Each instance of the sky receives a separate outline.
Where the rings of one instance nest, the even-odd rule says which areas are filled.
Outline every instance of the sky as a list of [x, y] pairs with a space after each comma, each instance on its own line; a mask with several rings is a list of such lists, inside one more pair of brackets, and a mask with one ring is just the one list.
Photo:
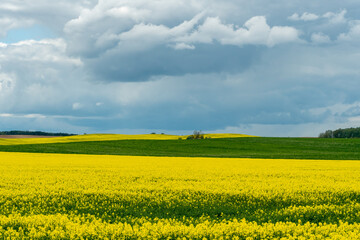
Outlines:
[[52, 132], [85, 133], [114, 133], [135, 134], [146, 133], [189, 134], [196, 130], [201, 130], [206, 133], [240, 133], [261, 136], [300, 137], [313, 137], [326, 130], [360, 126], [360, 3], [356, 0], [295, 0], [291, 1], [283, 0], [216, 0], [60, 0], [56, 1], [42, 0], [1, 0], [0, 7], [0, 130], [36, 130]]

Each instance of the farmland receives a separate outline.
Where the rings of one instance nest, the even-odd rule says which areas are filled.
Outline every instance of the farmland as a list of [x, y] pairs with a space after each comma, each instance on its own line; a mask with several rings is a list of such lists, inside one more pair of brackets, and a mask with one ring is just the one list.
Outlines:
[[[329, 139], [307, 138], [280, 138], [246, 137], [234, 137], [230, 135], [225, 138], [215, 138], [200, 140], [178, 140], [179, 136], [157, 135], [148, 135], [129, 138], [114, 136], [101, 135], [99, 136], [85, 136], [65, 138], [35, 139], [4, 139], [0, 140], [0, 151], [9, 152], [59, 153], [74, 154], [120, 155], [154, 156], [193, 157], [225, 157], [242, 158], [305, 159], [360, 160], [360, 139]], [[147, 139], [140, 139], [145, 136]], [[36, 144], [31, 144], [33, 140]]]
[[[2, 145], [0, 155], [0, 238], [23, 239], [170, 239], [325, 239], [360, 239], [360, 161], [336, 160], [325, 160], [326, 158], [359, 159], [356, 150], [359, 143], [355, 138], [351, 140], [266, 138], [225, 138], [197, 140], [173, 140], [144, 139], [136, 139], [39, 144]], [[39, 153], [35, 152], [61, 152], [67, 154]], [[268, 159], [283, 157], [299, 159]], [[305, 160], [312, 157], [323, 160]], [[162, 148], [165, 156], [159, 156]], [[256, 158], [243, 158], [249, 155]], [[24, 153], [9, 152], [17, 150]], [[145, 156], [132, 156], [128, 155], [149, 155]]]

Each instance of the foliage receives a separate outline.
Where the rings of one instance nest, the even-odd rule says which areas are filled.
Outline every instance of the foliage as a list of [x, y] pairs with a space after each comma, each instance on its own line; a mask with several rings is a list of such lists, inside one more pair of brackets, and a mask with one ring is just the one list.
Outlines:
[[315, 161], [243, 159], [188, 158], [75, 155], [9, 153], [0, 153], [0, 238], [23, 239], [191, 239], [360, 239], [360, 161]]
[[196, 139], [203, 139], [205, 138], [203, 133], [200, 131], [195, 130], [192, 135], [190, 135], [186, 138], [187, 140]]
[[319, 138], [360, 138], [360, 127], [356, 128], [352, 128], [340, 129], [342, 128], [332, 131], [333, 130], [328, 130], [323, 133], [321, 133], [319, 134]]
[[0, 135], [26, 135], [43, 136], [73, 136], [76, 134], [60, 133], [53, 133], [38, 131], [22, 131], [15, 130], [11, 131], [2, 131], [1, 130]]

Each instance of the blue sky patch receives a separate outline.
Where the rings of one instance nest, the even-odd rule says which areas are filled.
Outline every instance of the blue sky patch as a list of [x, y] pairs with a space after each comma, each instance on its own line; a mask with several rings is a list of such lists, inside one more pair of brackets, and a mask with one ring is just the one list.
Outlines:
[[21, 41], [28, 40], [39, 40], [47, 38], [54, 38], [55, 34], [49, 29], [41, 25], [37, 24], [33, 25], [33, 26], [25, 28], [20, 28], [12, 29], [9, 31], [5, 37], [0, 39], [1, 42], [9, 44], [14, 43]]

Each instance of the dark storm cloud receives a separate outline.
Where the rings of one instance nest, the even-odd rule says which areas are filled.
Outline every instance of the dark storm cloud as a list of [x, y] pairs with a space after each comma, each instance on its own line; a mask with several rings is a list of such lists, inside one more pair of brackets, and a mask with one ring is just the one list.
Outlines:
[[88, 59], [85, 61], [88, 67], [95, 73], [97, 78], [113, 81], [143, 81], [155, 76], [169, 75], [176, 76], [187, 74], [208, 73], [218, 73], [220, 72], [235, 73], [241, 72], [249, 68], [259, 57], [260, 47], [253, 47], [241, 48], [234, 46], [222, 46], [218, 44], [210, 45], [204, 44], [196, 45], [196, 50], [177, 50], [164, 46], [158, 47], [145, 52], [130, 54], [119, 54], [117, 51], [109, 52], [96, 59]]

